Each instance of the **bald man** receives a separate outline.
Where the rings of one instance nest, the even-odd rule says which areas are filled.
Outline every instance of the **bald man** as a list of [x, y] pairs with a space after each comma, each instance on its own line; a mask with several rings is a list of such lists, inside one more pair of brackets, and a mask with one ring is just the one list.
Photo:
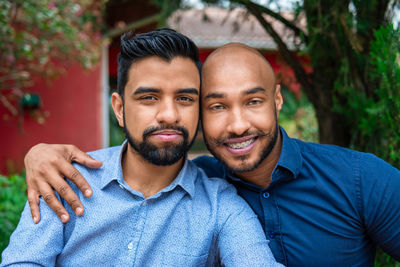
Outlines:
[[[278, 118], [283, 102], [280, 86], [276, 84], [274, 73], [266, 60], [255, 50], [242, 44], [229, 44], [214, 51], [204, 64], [202, 72], [202, 122], [206, 144], [214, 157], [203, 156], [193, 160], [210, 176], [224, 177], [237, 188], [239, 195], [243, 197], [256, 213], [270, 242], [271, 250], [278, 261], [288, 266], [373, 266], [376, 246], [380, 247], [396, 259], [400, 258], [400, 171], [371, 154], [363, 153], [336, 146], [308, 143], [289, 137], [278, 123]], [[59, 188], [63, 183], [62, 177], [48, 175], [56, 172], [71, 178], [83, 192], [90, 194], [90, 187], [77, 171], [69, 164], [71, 160], [95, 167], [98, 163], [73, 146], [52, 145], [40, 144], [30, 150], [26, 157], [28, 192], [33, 216], [38, 218], [37, 198], [39, 192], [51, 195], [50, 187]], [[69, 188], [59, 193], [74, 207], [83, 208]], [[55, 198], [49, 198], [48, 204], [60, 215], [69, 216]]]

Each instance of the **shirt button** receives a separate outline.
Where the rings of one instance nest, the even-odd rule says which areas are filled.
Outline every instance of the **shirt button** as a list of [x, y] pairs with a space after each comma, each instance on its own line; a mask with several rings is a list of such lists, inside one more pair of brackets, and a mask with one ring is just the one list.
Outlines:
[[133, 244], [131, 241], [128, 245], [128, 249], [131, 250], [132, 250], [134, 245]]
[[263, 195], [264, 198], [267, 199], [271, 196], [270, 195], [269, 192], [264, 192]]
[[271, 231], [269, 233], [268, 231], [268, 236], [272, 239], [274, 239], [276, 237], [276, 233]]

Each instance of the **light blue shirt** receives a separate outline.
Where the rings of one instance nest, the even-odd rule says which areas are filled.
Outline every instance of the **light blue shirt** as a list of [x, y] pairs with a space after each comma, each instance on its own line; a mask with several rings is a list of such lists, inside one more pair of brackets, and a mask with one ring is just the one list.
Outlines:
[[146, 199], [143, 194], [130, 188], [123, 178], [121, 163], [121, 156], [125, 146], [97, 150], [91, 153], [92, 157], [102, 161], [104, 165], [99, 169], [90, 169], [79, 165], [75, 165], [92, 187], [93, 193], [92, 198], [85, 198], [75, 185], [70, 183], [85, 207], [85, 214], [80, 217], [76, 217], [66, 202], [62, 200], [71, 217], [68, 223], [63, 224], [41, 198], [40, 203], [41, 220], [36, 226], [32, 221], [28, 204], [26, 205], [17, 228], [10, 238], [10, 245], [3, 251], [1, 267], [13, 264], [20, 266], [142, 266], [211, 266], [218, 264], [229, 266], [278, 266], [271, 253], [265, 235], [257, 217], [245, 201], [238, 196], [235, 189], [224, 180], [217, 178], [209, 178], [188, 159], [179, 174], [171, 184], [156, 194]]

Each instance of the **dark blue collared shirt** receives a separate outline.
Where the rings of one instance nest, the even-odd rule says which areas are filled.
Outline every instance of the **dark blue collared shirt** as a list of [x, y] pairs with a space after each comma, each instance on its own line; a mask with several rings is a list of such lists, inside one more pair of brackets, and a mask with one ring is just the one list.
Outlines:
[[280, 158], [272, 174], [270, 186], [264, 189], [241, 180], [226, 172], [222, 164], [213, 158], [204, 156], [196, 159], [196, 164], [204, 169], [209, 176], [224, 177], [236, 187], [239, 193], [250, 205], [256, 213], [270, 242], [271, 250], [278, 261], [288, 266], [373, 266], [376, 246], [380, 247], [396, 259], [400, 261], [400, 171], [372, 154], [362, 153], [336, 146], [308, 143], [288, 137], [285, 131], [281, 128], [283, 143]]

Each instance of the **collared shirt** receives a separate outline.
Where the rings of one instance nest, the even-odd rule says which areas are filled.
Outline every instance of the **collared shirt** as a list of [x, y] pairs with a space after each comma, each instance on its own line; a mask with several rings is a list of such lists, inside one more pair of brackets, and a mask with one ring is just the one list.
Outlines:
[[124, 150], [120, 146], [91, 153], [92, 157], [103, 162], [101, 169], [91, 169], [75, 165], [91, 185], [94, 195], [90, 198], [85, 198], [75, 185], [70, 183], [86, 210], [82, 217], [76, 217], [70, 207], [63, 201], [72, 219], [64, 225], [41, 199], [40, 206], [41, 220], [36, 226], [32, 221], [28, 205], [26, 205], [17, 228], [10, 238], [10, 245], [3, 251], [1, 267], [10, 264], [29, 266], [202, 266], [213, 266], [217, 261], [227, 266], [277, 266], [268, 246], [268, 242], [255, 214], [242, 198], [238, 197], [234, 187], [222, 179], [208, 177], [190, 161], [186, 160], [183, 169], [171, 184], [153, 196], [146, 198], [139, 192], [132, 189], [123, 179], [121, 164], [121, 155]]
[[380, 247], [395, 258], [400, 261], [400, 171], [371, 154], [363, 153], [331, 145], [308, 143], [288, 137], [281, 127], [283, 142], [280, 158], [272, 174], [270, 186], [264, 189], [241, 180], [226, 172], [222, 164], [212, 157], [202, 157], [194, 160], [198, 166], [202, 167], [208, 175], [225, 177], [237, 188], [238, 192], [250, 205], [256, 213], [270, 242], [271, 250], [278, 261], [288, 266], [373, 266], [376, 246]]

